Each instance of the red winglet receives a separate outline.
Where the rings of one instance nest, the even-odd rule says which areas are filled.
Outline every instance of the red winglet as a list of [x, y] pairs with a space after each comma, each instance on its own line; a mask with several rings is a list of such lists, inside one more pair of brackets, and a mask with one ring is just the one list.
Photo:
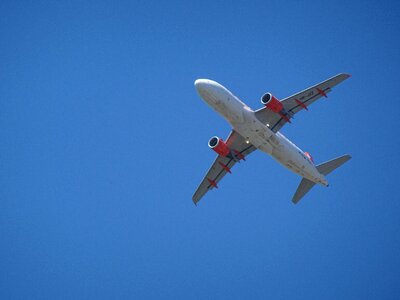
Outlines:
[[285, 115], [281, 113], [279, 113], [281, 117], [287, 121], [287, 122], [291, 123], [291, 122], [287, 115]]
[[240, 160], [243, 159], [245, 161], [246, 160], [243, 154], [238, 151], [234, 149], [234, 151], [236, 155]]
[[211, 186], [216, 187], [214, 188], [218, 188], [217, 183], [215, 181], [208, 178], [207, 178]]
[[322, 90], [318, 88], [316, 88], [319, 94], [327, 98], [327, 97], [326, 93]]
[[232, 173], [229, 167], [226, 166], [228, 165], [226, 165], [221, 162], [219, 162], [219, 163], [223, 169], [230, 173]]
[[295, 98], [294, 100], [295, 100], [297, 104], [301, 106], [303, 108], [307, 110], [308, 110], [307, 106], [302, 102], [299, 100]]

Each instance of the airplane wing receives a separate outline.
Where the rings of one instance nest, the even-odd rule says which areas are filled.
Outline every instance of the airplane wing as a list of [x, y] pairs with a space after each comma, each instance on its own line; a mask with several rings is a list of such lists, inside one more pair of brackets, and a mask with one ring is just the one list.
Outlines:
[[331, 92], [332, 88], [351, 76], [347, 74], [339, 74], [320, 83], [291, 96], [281, 100], [281, 102], [286, 113], [285, 115], [281, 115], [270, 110], [266, 107], [261, 108], [255, 112], [256, 116], [260, 121], [268, 126], [273, 132], [277, 132], [298, 112], [304, 109], [308, 110], [308, 106], [310, 105], [322, 97], [327, 97], [328, 92]]
[[204, 178], [198, 187], [192, 198], [193, 202], [197, 205], [201, 198], [211, 189], [217, 186], [218, 182], [228, 173], [234, 164], [239, 161], [252, 152], [256, 149], [252, 144], [246, 142], [244, 138], [239, 134], [236, 131], [232, 130], [226, 142], [230, 149], [236, 153], [236, 159], [231, 158], [218, 155], [211, 167], [206, 174]]

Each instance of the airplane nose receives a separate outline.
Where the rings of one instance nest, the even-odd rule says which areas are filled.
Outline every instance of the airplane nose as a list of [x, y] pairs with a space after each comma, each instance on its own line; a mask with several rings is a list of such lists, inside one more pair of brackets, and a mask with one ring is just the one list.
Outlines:
[[200, 96], [204, 97], [205, 96], [206, 96], [209, 86], [209, 84], [208, 80], [204, 79], [197, 79], [196, 81], [195, 79], [194, 85], [196, 89]]
[[202, 98], [208, 102], [210, 102], [214, 103], [219, 102], [218, 98], [219, 98], [221, 93], [225, 91], [224, 90], [223, 87], [216, 82], [208, 79], [197, 79], [194, 84], [197, 91], [201, 98]]
[[196, 89], [199, 91], [202, 89], [204, 89], [204, 88], [207, 84], [207, 80], [205, 79], [198, 79], [196, 80], [195, 80], [194, 84]]

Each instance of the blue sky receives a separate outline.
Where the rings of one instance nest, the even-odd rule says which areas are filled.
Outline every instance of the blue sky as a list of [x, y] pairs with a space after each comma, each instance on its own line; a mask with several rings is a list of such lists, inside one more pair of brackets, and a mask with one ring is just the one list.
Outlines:
[[[149, 299], [398, 299], [400, 295], [400, 203], [398, 194], [399, 138], [398, 98], [400, 6], [397, 1], [233, 1], [84, 1], [2, 1], [0, 5], [0, 140], [0, 298], [5, 299], [95, 299], [126, 298]], [[207, 194], [196, 208], [190, 197], [214, 158], [214, 153], [207, 148], [207, 140], [214, 135], [226, 137], [230, 126], [199, 98], [192, 83], [198, 78], [211, 78], [223, 84], [254, 109], [261, 106], [259, 99], [267, 90], [282, 98], [341, 72], [351, 73], [352, 77], [334, 89], [328, 99], [319, 101], [281, 131], [301, 148], [311, 153], [317, 163], [347, 153], [353, 156], [352, 160], [329, 176], [330, 188], [316, 187], [296, 207], [290, 201], [300, 179], [261, 152], [253, 154], [220, 183], [220, 188]]]

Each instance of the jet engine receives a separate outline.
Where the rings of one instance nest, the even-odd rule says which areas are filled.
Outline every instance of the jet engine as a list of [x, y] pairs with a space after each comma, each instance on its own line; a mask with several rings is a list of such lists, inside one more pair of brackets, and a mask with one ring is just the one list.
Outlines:
[[211, 138], [208, 143], [208, 146], [218, 154], [225, 157], [230, 153], [230, 150], [226, 143], [223, 140], [216, 136], [215, 136]]
[[267, 93], [263, 95], [261, 99], [261, 103], [267, 107], [269, 109], [276, 113], [280, 113], [282, 111], [283, 107], [282, 103], [275, 97], [270, 93]]
[[284, 119], [288, 122], [291, 123], [290, 119], [292, 116], [286, 112], [286, 111], [283, 106], [282, 102], [281, 102], [275, 97], [270, 93], [267, 93], [263, 95], [261, 99], [261, 103], [267, 107], [270, 110], [278, 114]]

